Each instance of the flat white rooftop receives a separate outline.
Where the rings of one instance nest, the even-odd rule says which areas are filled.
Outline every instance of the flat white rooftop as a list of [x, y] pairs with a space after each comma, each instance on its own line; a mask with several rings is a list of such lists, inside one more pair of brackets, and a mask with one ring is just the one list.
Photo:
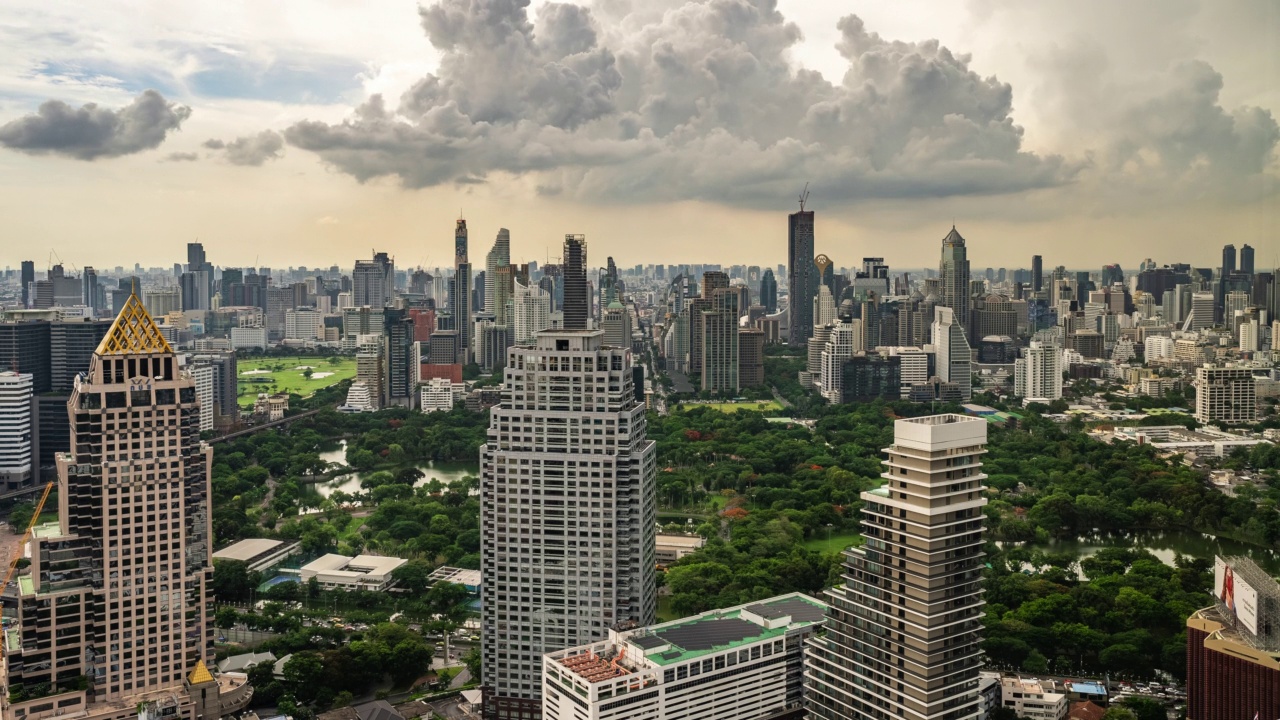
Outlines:
[[263, 538], [254, 538], [239, 541], [213, 554], [214, 559], [233, 560], [247, 562], [263, 554], [277, 549], [285, 544], [283, 541]]

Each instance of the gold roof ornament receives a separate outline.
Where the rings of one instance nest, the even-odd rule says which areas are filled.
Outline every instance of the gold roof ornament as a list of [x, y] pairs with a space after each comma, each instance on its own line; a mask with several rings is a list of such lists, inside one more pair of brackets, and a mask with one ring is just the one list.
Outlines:
[[212, 682], [214, 679], [203, 660], [199, 660], [189, 677], [189, 685], [196, 685], [204, 683]]
[[172, 349], [136, 294], [131, 294], [125, 304], [96, 350], [97, 356], [163, 353], [173, 353]]

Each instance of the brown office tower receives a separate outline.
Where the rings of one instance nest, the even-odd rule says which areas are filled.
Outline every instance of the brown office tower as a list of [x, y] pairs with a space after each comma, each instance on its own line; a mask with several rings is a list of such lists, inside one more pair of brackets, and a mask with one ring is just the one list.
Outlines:
[[214, 676], [205, 665], [213, 656], [212, 611], [208, 588], [212, 577], [209, 499], [212, 450], [199, 441], [199, 406], [193, 377], [184, 369], [137, 297], [131, 296], [91, 357], [88, 372], [77, 376], [67, 405], [72, 452], [58, 454], [58, 522], [39, 526], [31, 539], [31, 571], [16, 578], [4, 595], [3, 717], [33, 720], [63, 716], [110, 720], [139, 717], [212, 720], [246, 706], [252, 692], [243, 675]]
[[1187, 720], [1220, 720], [1280, 717], [1280, 585], [1252, 561], [1243, 557], [1216, 557], [1214, 568], [1214, 604], [1193, 614], [1187, 622]]
[[968, 720], [980, 717], [979, 670], [982, 664], [981, 641], [984, 489], [980, 458], [985, 453], [986, 423], [982, 419], [949, 414], [896, 421], [894, 445], [886, 449], [882, 488], [862, 493], [864, 546], [845, 550], [844, 585], [828, 591], [829, 607], [825, 636], [810, 641], [806, 659], [806, 699], [810, 718], [825, 720]]

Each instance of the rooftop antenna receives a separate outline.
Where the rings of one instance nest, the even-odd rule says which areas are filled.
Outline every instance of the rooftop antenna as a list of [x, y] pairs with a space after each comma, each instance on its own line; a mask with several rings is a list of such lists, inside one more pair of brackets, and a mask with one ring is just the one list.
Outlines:
[[809, 182], [806, 182], [803, 190], [799, 197], [800, 211], [803, 212], [805, 205], [809, 196], [808, 186]]

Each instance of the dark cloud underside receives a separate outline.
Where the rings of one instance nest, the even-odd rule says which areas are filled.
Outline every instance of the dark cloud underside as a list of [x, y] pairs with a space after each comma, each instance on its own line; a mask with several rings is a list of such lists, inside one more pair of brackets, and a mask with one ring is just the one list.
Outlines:
[[61, 101], [51, 100], [41, 104], [36, 113], [12, 121], [0, 127], [0, 146], [28, 154], [58, 154], [82, 160], [116, 157], [140, 152], [158, 147], [170, 132], [178, 129], [191, 113], [190, 108], [169, 102], [158, 92], [146, 89], [130, 104], [117, 110], [100, 107], [92, 102], [75, 109]]

